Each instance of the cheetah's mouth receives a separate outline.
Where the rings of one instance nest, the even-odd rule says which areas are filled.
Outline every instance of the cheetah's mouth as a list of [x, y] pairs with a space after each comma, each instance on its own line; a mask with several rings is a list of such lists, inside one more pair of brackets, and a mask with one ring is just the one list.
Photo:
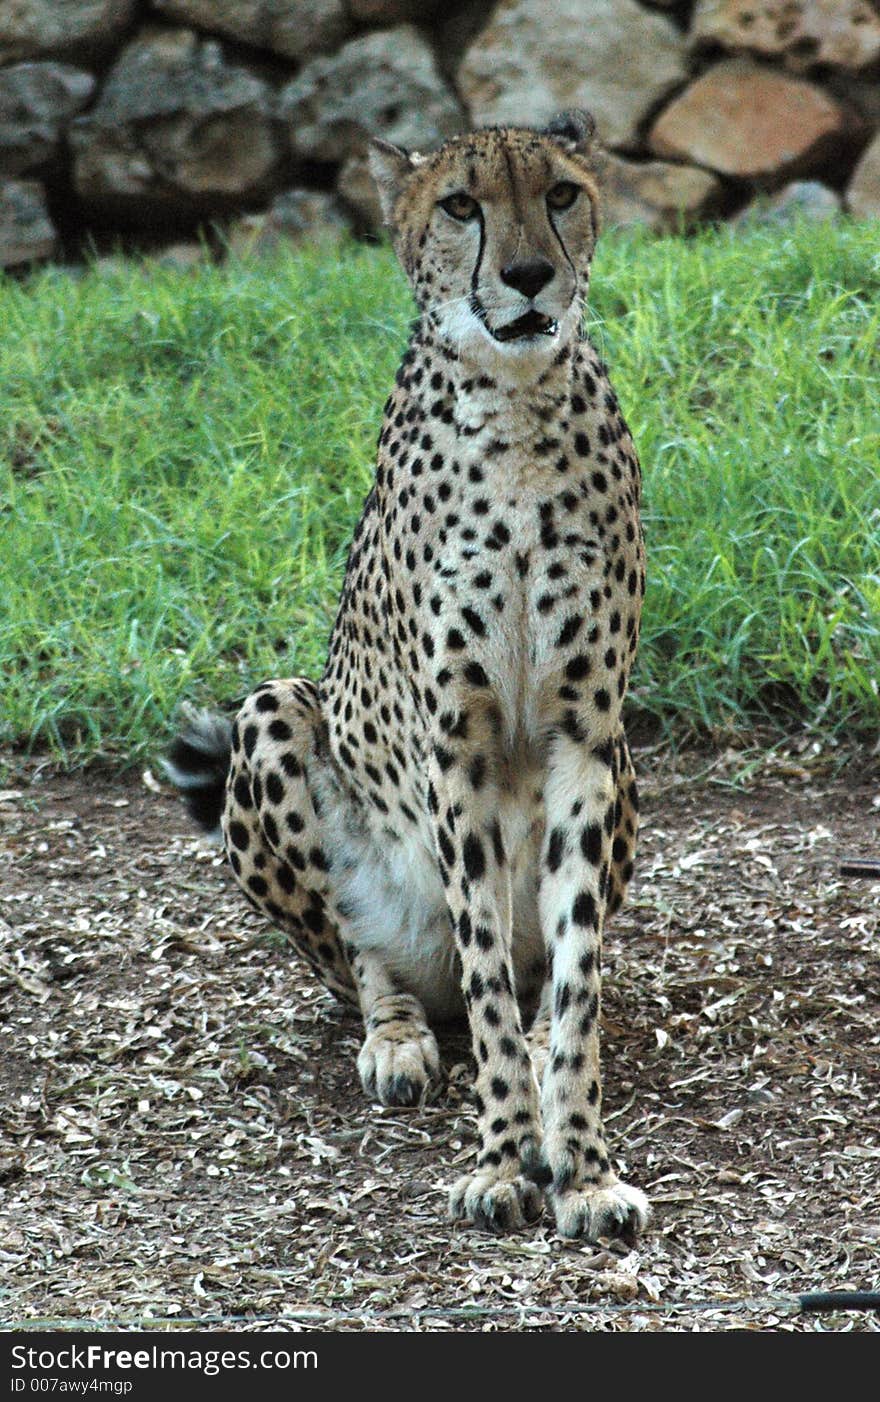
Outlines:
[[490, 332], [498, 342], [506, 342], [514, 340], [529, 339], [536, 336], [554, 336], [558, 329], [558, 323], [549, 316], [534, 309], [531, 309], [515, 320]]

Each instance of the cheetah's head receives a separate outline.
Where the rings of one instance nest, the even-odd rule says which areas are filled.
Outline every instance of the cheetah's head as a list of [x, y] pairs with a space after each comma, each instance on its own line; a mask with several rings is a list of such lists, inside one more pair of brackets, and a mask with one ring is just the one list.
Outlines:
[[433, 154], [412, 153], [378, 140], [370, 145], [370, 164], [397, 252], [409, 277], [421, 311], [462, 359], [528, 374], [539, 371], [578, 331], [596, 237], [598, 197], [592, 156], [594, 125], [587, 113], [573, 112], [556, 118], [546, 129], [489, 128], [451, 139]]

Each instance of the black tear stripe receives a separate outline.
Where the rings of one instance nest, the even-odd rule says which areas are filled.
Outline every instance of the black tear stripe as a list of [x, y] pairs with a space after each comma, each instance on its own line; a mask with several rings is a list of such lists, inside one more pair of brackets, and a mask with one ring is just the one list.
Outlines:
[[[548, 221], [554, 236], [559, 245], [564, 257], [574, 276], [576, 288], [578, 284], [577, 271], [559, 232], [552, 215], [548, 208]], [[591, 224], [593, 231], [594, 243], [596, 238], [595, 217], [591, 201], [590, 203], [591, 219]]]
[[479, 247], [476, 261], [471, 278], [471, 307], [475, 314], [479, 316], [481, 320], [485, 321], [485, 312], [479, 299], [477, 290], [479, 281], [479, 276], [485, 248], [485, 223], [482, 208], [479, 206]]

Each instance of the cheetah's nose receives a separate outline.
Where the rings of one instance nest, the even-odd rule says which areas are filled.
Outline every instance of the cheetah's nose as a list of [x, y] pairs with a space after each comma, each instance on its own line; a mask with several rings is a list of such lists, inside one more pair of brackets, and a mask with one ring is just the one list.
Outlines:
[[508, 264], [500, 269], [500, 275], [502, 282], [520, 292], [528, 298], [534, 298], [555, 275], [555, 269], [549, 261], [543, 258]]

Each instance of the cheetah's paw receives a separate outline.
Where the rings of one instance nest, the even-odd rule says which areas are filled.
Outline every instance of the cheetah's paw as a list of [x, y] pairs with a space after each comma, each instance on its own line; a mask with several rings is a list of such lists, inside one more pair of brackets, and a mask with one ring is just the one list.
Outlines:
[[427, 1028], [391, 1024], [381, 1027], [367, 1036], [358, 1056], [357, 1065], [364, 1090], [368, 1097], [388, 1106], [413, 1106], [419, 1103], [431, 1085], [440, 1081], [440, 1058], [434, 1034]]
[[612, 1238], [616, 1237], [631, 1245], [650, 1219], [648, 1200], [640, 1190], [622, 1182], [617, 1181], [605, 1187], [591, 1186], [570, 1188], [551, 1194], [558, 1233], [565, 1238], [583, 1238], [594, 1243], [601, 1237]]
[[495, 1169], [485, 1168], [463, 1176], [453, 1186], [450, 1195], [450, 1214], [453, 1220], [464, 1220], [497, 1233], [520, 1229], [530, 1222], [536, 1221], [541, 1214], [543, 1195], [536, 1182], [522, 1176], [504, 1177]]

